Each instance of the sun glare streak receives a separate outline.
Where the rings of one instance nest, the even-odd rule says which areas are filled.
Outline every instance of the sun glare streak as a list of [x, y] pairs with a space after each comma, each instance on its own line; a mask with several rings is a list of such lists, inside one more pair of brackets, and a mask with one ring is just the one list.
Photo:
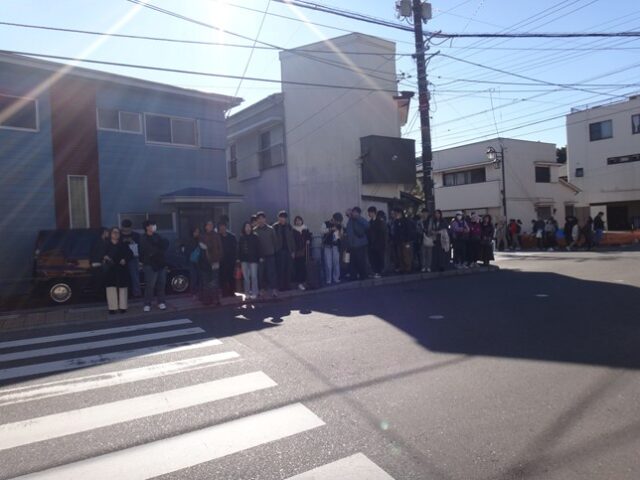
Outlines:
[[[53, 85], [58, 81], [70, 70], [79, 64], [76, 60], [57, 70], [35, 87], [23, 96], [27, 100], [18, 100], [2, 111], [0, 111], [0, 123], [1, 123], [16, 113], [31, 99], [37, 99], [42, 93]], [[79, 54], [75, 58], [79, 60], [86, 58], [109, 39], [109, 34], [117, 32], [132, 20], [141, 9], [143, 5], [137, 5], [132, 7], [129, 11], [107, 30], [107, 35], [98, 37]]]

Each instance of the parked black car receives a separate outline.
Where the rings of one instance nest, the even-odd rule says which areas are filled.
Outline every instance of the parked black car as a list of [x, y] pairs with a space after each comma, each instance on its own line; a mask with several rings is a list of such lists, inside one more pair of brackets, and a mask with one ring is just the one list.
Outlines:
[[[33, 270], [34, 290], [37, 295], [46, 295], [54, 304], [65, 304], [74, 299], [86, 296], [104, 295], [101, 279], [102, 268], [101, 259], [95, 258], [96, 246], [101, 240], [102, 229], [60, 229], [56, 230], [43, 230], [39, 232], [36, 241]], [[170, 249], [167, 253], [166, 258], [168, 264], [167, 289], [168, 293], [182, 293], [187, 291], [190, 285], [189, 268], [185, 264], [183, 255]], [[141, 282], [144, 286], [144, 274], [140, 268]]]

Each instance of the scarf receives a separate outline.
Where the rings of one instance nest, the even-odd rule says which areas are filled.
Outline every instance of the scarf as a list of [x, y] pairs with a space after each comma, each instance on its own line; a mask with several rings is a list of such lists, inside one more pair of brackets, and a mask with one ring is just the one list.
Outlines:
[[298, 233], [302, 233], [304, 229], [305, 230], [308, 230], [308, 227], [304, 224], [300, 226], [293, 225], [293, 229], [297, 231]]

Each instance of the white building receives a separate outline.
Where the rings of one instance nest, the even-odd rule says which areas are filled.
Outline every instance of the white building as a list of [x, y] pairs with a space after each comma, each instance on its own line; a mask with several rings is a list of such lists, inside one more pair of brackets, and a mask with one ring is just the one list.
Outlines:
[[503, 138], [489, 140], [434, 152], [433, 172], [436, 206], [446, 216], [453, 216], [458, 209], [469, 212], [488, 213], [495, 219], [504, 218], [502, 199], [503, 184], [501, 164], [488, 161], [486, 150], [491, 146], [500, 154], [502, 148], [504, 155], [507, 219], [521, 219], [526, 230], [530, 230], [531, 219], [553, 217], [562, 224], [566, 215], [572, 215], [578, 200], [579, 189], [564, 179], [565, 165], [556, 162], [556, 149], [555, 144]]
[[607, 228], [611, 230], [629, 230], [634, 223], [636, 228], [640, 228], [640, 96], [634, 96], [625, 101], [583, 109], [573, 109], [566, 119], [567, 131], [567, 150], [570, 181], [583, 191], [581, 204], [593, 217], [599, 210], [606, 214]]
[[387, 211], [390, 203], [415, 186], [415, 141], [400, 139], [400, 127], [406, 119], [407, 98], [398, 99], [395, 59], [395, 44], [375, 37], [355, 33], [280, 53], [282, 93], [273, 95], [231, 116], [228, 121], [229, 147], [229, 191], [244, 195], [245, 201], [231, 209], [231, 217], [236, 225], [257, 210], [264, 210], [273, 221], [278, 210], [285, 209], [293, 215], [301, 215], [316, 233], [322, 221], [328, 219], [332, 214], [357, 205], [365, 208], [372, 204]]

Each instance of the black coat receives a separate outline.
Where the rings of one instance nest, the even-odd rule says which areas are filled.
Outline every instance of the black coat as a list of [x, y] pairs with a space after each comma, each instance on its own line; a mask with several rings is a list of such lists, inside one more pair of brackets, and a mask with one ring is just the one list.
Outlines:
[[369, 236], [369, 241], [370, 249], [379, 252], [385, 252], [387, 245], [388, 233], [388, 229], [386, 223], [381, 218], [377, 218], [370, 221]]
[[226, 265], [224, 266], [234, 265], [237, 259], [237, 251], [238, 245], [236, 237], [233, 233], [227, 231], [226, 235], [220, 235], [220, 239], [222, 244], [222, 258], [220, 263]]
[[241, 262], [254, 263], [258, 263], [260, 256], [260, 250], [259, 239], [255, 233], [252, 233], [248, 235], [241, 235], [240, 237], [238, 250], [239, 254], [239, 259]]
[[155, 271], [159, 271], [166, 266], [165, 253], [168, 247], [168, 241], [166, 240], [156, 233], [150, 236], [146, 234], [141, 236], [140, 245], [140, 260], [144, 265], [152, 267]]
[[[105, 287], [112, 287], [125, 288], [129, 286], [130, 282], [130, 277], [128, 268], [126, 264], [132, 259], [133, 254], [130, 248], [125, 244], [121, 242], [114, 244], [108, 240], [105, 247], [105, 254], [103, 259], [104, 279]], [[124, 259], [124, 265], [119, 264]]]

